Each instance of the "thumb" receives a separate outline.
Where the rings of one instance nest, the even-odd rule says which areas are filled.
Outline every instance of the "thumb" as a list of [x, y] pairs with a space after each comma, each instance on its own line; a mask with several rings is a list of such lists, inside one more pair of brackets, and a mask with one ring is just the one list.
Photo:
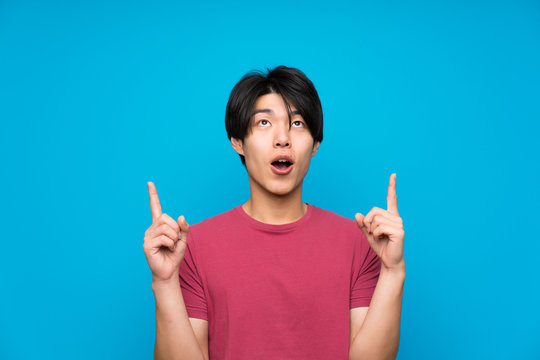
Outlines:
[[356, 213], [355, 215], [355, 219], [359, 228], [360, 228], [366, 237], [367, 238], [369, 239], [368, 235], [368, 231], [364, 224], [364, 216], [360, 213]]
[[357, 223], [360, 228], [364, 227], [364, 222], [363, 224], [364, 216], [360, 213], [356, 213], [355, 215], [355, 219]]
[[180, 231], [183, 232], [187, 232], [189, 229], [189, 225], [186, 221], [184, 216], [182, 215], [178, 218], [177, 222], [180, 228]]

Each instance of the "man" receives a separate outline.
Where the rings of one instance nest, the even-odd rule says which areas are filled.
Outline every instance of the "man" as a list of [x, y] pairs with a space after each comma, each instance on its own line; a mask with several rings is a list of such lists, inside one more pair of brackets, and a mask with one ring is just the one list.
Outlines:
[[317, 93], [311, 81], [298, 69], [279, 66], [265, 74], [254, 72], [246, 74], [232, 90], [226, 112], [226, 129], [233, 148], [239, 154], [248, 174], [251, 194], [247, 202], [228, 211], [190, 226], [182, 215], [176, 221], [162, 212], [154, 183], [148, 182], [153, 222], [146, 232], [143, 248], [153, 275], [153, 288], [156, 304], [156, 359], [394, 359], [398, 352], [402, 293], [405, 276], [403, 223], [397, 210], [395, 173], [390, 176], [386, 210], [374, 207], [366, 216], [356, 213], [355, 221], [302, 201], [303, 180], [322, 140], [322, 110]]

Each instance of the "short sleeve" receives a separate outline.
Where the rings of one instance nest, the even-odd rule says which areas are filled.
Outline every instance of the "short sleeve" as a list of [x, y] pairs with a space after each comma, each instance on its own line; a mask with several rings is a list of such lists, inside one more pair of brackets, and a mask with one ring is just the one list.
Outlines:
[[198, 318], [208, 320], [207, 304], [201, 277], [197, 267], [195, 243], [191, 230], [188, 234], [186, 251], [184, 258], [181, 263], [179, 269], [179, 279], [183, 298], [186, 308], [189, 317]]
[[381, 265], [380, 259], [370, 246], [366, 237], [361, 230], [355, 240], [355, 252], [353, 255], [353, 269], [351, 285], [350, 305], [350, 309], [358, 307], [365, 307], [369, 306], [379, 277]]

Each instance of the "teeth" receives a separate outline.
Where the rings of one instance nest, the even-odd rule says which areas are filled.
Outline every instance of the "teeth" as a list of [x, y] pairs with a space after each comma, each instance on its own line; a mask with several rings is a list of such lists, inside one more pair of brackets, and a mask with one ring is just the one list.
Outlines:
[[280, 162], [287, 162], [287, 160], [279, 159], [281, 160], [277, 160]]

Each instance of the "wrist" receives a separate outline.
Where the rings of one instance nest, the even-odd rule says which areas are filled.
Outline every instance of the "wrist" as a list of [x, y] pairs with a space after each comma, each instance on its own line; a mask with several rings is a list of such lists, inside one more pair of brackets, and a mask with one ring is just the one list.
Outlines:
[[154, 290], [162, 288], [168, 288], [172, 286], [179, 286], [179, 278], [178, 274], [175, 274], [168, 279], [163, 279], [153, 276], [152, 281], [152, 289]]
[[405, 266], [404, 260], [397, 265], [392, 267], [387, 267], [383, 264], [381, 264], [381, 274], [383, 274], [394, 277], [402, 278], [404, 279], [406, 275]]

